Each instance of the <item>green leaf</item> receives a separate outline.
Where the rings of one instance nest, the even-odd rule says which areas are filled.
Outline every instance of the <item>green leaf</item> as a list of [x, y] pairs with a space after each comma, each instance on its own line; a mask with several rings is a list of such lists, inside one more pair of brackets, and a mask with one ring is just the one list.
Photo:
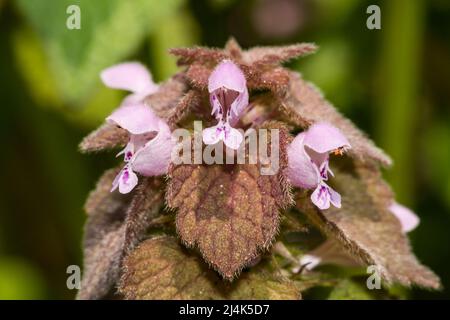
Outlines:
[[166, 236], [161, 236], [144, 241], [124, 260], [124, 271], [119, 290], [127, 299], [218, 299], [291, 299], [300, 299], [300, 293], [293, 283], [285, 279], [276, 276], [271, 272], [266, 263], [261, 263], [249, 272], [244, 273], [240, 279], [232, 283], [221, 280], [219, 276], [206, 265], [198, 255], [183, 248], [174, 237]]
[[[99, 84], [98, 74], [102, 69], [129, 57], [137, 48], [148, 32], [152, 30], [181, 4], [183, 0], [152, 1], [138, 0], [130, 1], [108, 0], [62, 0], [58, 1], [46, 0], [35, 1], [17, 0], [18, 6], [29, 20], [43, 42], [52, 73], [65, 101], [74, 105], [78, 105], [86, 99]], [[81, 14], [81, 29], [75, 29], [71, 30], [66, 27], [66, 20], [70, 15], [65, 12], [69, 5], [79, 5]]]

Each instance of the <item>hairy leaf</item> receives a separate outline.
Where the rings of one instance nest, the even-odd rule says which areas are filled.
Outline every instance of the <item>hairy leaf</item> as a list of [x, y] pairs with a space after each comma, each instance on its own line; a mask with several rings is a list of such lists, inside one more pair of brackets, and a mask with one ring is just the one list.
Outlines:
[[271, 243], [278, 229], [279, 223], [279, 208], [287, 206], [291, 202], [289, 187], [282, 174], [287, 162], [285, 151], [287, 138], [287, 129], [280, 129], [280, 168], [277, 174], [271, 175], [261, 175], [262, 164], [211, 165], [185, 165], [173, 166], [169, 171], [170, 180], [166, 196], [168, 205], [173, 208], [177, 208], [178, 212], [176, 220], [178, 233], [186, 245], [191, 246], [197, 244], [204, 258], [209, 263], [226, 278], [230, 280], [258, 254], [259, 249], [266, 249]]
[[85, 153], [100, 151], [109, 149], [113, 149], [119, 147], [123, 147], [128, 141], [128, 133], [123, 129], [111, 124], [107, 123], [101, 126], [83, 139], [79, 146], [80, 150]]
[[181, 99], [177, 105], [172, 109], [167, 117], [167, 121], [170, 127], [174, 128], [184, 119], [189, 115], [189, 113], [199, 108], [202, 100], [202, 96], [200, 92], [192, 88], [186, 95], [184, 95]]
[[208, 77], [217, 63], [224, 59], [231, 59], [235, 61], [244, 72], [247, 80], [247, 85], [249, 89], [263, 90], [266, 89], [277, 92], [282, 92], [287, 90], [290, 78], [288, 70], [279, 66], [283, 62], [314, 52], [316, 48], [314, 44], [305, 43], [288, 46], [272, 47], [258, 47], [244, 52], [232, 37], [227, 43], [224, 50], [212, 49], [200, 47], [194, 48], [179, 48], [170, 50], [172, 53], [180, 57], [178, 61], [179, 65], [189, 65], [186, 73], [187, 77], [193, 86], [202, 89], [206, 89], [208, 82]]
[[257, 255], [258, 248], [265, 248], [269, 246], [277, 230], [279, 218], [275, 201], [270, 194], [263, 194], [258, 185], [259, 174], [257, 166], [243, 165], [236, 166], [232, 171], [227, 171], [225, 166], [221, 165], [213, 166], [181, 166], [174, 169], [171, 173], [172, 182], [170, 185], [168, 203], [171, 207], [178, 207], [177, 224], [177, 230], [183, 240], [189, 247], [197, 243], [205, 259], [209, 262], [225, 277], [231, 279], [251, 260]]
[[295, 58], [301, 57], [310, 54], [314, 53], [317, 49], [316, 45], [311, 43], [300, 43], [286, 46], [262, 47], [255, 47], [244, 52], [243, 55], [243, 60], [255, 67], [263, 67], [269, 65], [275, 65], [283, 63]]
[[125, 271], [122, 277], [119, 291], [128, 299], [252, 299], [300, 299], [301, 295], [297, 288], [289, 281], [276, 276], [263, 265], [259, 265], [250, 271], [243, 274], [241, 278], [231, 284], [221, 279], [194, 253], [182, 247], [175, 238], [168, 236], [163, 236], [146, 240], [127, 256], [124, 262]]
[[324, 98], [320, 91], [311, 84], [302, 79], [298, 73], [290, 72], [290, 89], [284, 93], [279, 92], [279, 105], [283, 111], [287, 114], [290, 120], [300, 127], [305, 128], [316, 122], [325, 121], [330, 123], [339, 128], [347, 137], [352, 147], [348, 152], [351, 156], [361, 160], [374, 160], [388, 167], [391, 163], [391, 159], [368, 138], [349, 120], [344, 117], [327, 101]]
[[[243, 71], [247, 81], [247, 87], [251, 90], [270, 90], [276, 92], [283, 92], [287, 90], [290, 78], [288, 69], [280, 67], [268, 67], [264, 68], [260, 67], [255, 67], [251, 65], [240, 64], [239, 66]], [[186, 76], [192, 85], [199, 89], [206, 89], [208, 85], [208, 79], [215, 65], [207, 65], [198, 63], [194, 63], [187, 68]]]
[[196, 47], [192, 48], [174, 48], [169, 50], [169, 53], [178, 57], [177, 64], [181, 66], [184, 65], [190, 65], [195, 62], [206, 63], [210, 62], [217, 63], [222, 60], [227, 58], [228, 56], [223, 50], [219, 49], [210, 48], [204, 47]]
[[319, 227], [343, 244], [350, 254], [361, 262], [367, 265], [376, 265], [379, 273], [388, 284], [395, 282], [408, 286], [415, 285], [423, 287], [436, 289], [440, 287], [439, 278], [424, 266], [420, 264], [412, 252], [406, 235], [402, 232], [399, 220], [387, 209], [393, 200], [393, 196], [389, 188], [381, 178], [381, 174], [375, 165], [356, 163], [353, 168], [348, 164], [339, 168], [333, 169], [335, 175], [333, 187], [342, 195], [342, 209], [333, 208], [321, 211], [311, 204], [309, 197], [300, 197], [297, 202], [297, 206]]
[[252, 65], [251, 67], [241, 66], [244, 71], [247, 81], [247, 85], [249, 89], [262, 90], [268, 89], [274, 92], [285, 92], [288, 88], [289, 83], [290, 79], [288, 70], [282, 67], [272, 67], [270, 68], [256, 67]]
[[285, 46], [268, 46], [256, 47], [244, 52], [233, 37], [227, 43], [224, 50], [204, 47], [184, 48], [175, 48], [170, 50], [170, 53], [178, 57], [178, 65], [191, 65], [195, 63], [206, 64], [216, 64], [222, 60], [232, 58], [238, 62], [248, 65], [252, 65], [256, 68], [261, 67], [275, 66], [292, 59], [316, 52], [317, 47], [313, 43], [302, 43]]
[[186, 80], [182, 74], [177, 74], [172, 77], [163, 83], [159, 85], [158, 91], [153, 94], [149, 96], [145, 99], [145, 103], [150, 106], [155, 113], [161, 118], [168, 119], [173, 113], [185, 93], [187, 89], [187, 85]]
[[230, 37], [226, 43], [224, 49], [232, 59], [239, 61], [242, 59], [243, 51], [239, 44], [234, 37]]
[[186, 72], [186, 76], [192, 86], [199, 89], [206, 89], [208, 86], [208, 79], [213, 69], [213, 66], [210, 66], [198, 63], [195, 63], [188, 67], [187, 71]]
[[163, 197], [157, 180], [148, 178], [143, 181], [132, 196], [122, 195], [116, 192], [110, 193], [111, 184], [119, 170], [115, 169], [106, 172], [99, 181], [96, 188], [89, 196], [85, 206], [88, 218], [85, 228], [84, 243], [84, 272], [80, 290], [77, 299], [99, 299], [107, 295], [119, 278], [122, 257], [135, 246], [145, 232], [150, 218], [157, 214], [163, 202]]

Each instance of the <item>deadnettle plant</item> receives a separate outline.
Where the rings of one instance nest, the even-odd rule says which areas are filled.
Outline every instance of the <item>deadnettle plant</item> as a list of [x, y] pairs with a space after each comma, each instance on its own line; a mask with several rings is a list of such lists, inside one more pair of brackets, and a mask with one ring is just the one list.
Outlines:
[[[375, 266], [386, 288], [395, 283], [432, 289], [440, 288], [439, 278], [417, 260], [412, 251], [406, 233], [418, 226], [419, 218], [410, 210], [396, 203], [393, 193], [382, 177], [381, 168], [390, 166], [391, 159], [327, 101], [317, 88], [303, 79], [300, 74], [283, 67], [283, 62], [315, 52], [314, 44], [297, 44], [281, 47], [258, 47], [243, 51], [232, 38], [223, 49], [198, 47], [172, 49], [170, 53], [177, 57], [180, 72], [156, 86], [148, 70], [139, 63], [122, 63], [101, 72], [101, 78], [108, 87], [132, 91], [101, 127], [86, 137], [79, 146], [82, 152], [118, 149], [124, 164], [105, 172], [88, 198], [85, 207], [87, 214], [84, 241], [84, 272], [78, 299], [97, 299], [109, 297], [131, 299], [297, 299], [313, 297], [311, 287], [330, 286], [334, 298], [340, 291], [332, 291], [351, 284], [351, 292], [362, 292], [366, 297], [373, 294], [365, 291], [366, 266]], [[191, 156], [216, 147], [215, 153], [227, 153], [227, 162], [179, 162], [172, 159], [177, 140], [171, 136], [177, 128], [192, 133]], [[351, 273], [334, 272], [319, 266], [332, 263], [338, 268], [355, 267]], [[259, 135], [257, 147], [267, 147], [251, 155], [251, 131]], [[192, 131], [194, 120], [202, 121], [205, 129], [198, 134]], [[277, 170], [268, 175], [263, 171], [275, 158]], [[237, 159], [243, 149], [245, 161], [228, 161]], [[390, 297], [382, 289], [376, 296]], [[263, 131], [277, 132], [262, 136]]]

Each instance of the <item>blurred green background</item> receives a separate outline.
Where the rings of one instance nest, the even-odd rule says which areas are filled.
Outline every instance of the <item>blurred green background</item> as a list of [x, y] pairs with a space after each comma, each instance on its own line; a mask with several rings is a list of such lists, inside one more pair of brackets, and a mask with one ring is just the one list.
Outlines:
[[[102, 87], [98, 75], [101, 69], [124, 60], [140, 60], [148, 65], [157, 81], [163, 80], [176, 70], [174, 59], [166, 54], [169, 47], [195, 45], [222, 46], [231, 34], [245, 47], [306, 41], [315, 42], [320, 46], [319, 52], [289, 65], [320, 86], [328, 98], [393, 157], [395, 165], [386, 175], [398, 195], [398, 201], [413, 208], [421, 217], [421, 226], [410, 235], [417, 257], [441, 276], [446, 290], [437, 293], [413, 289], [408, 295], [412, 298], [450, 298], [450, 276], [450, 113], [450, 2], [446, 0], [391, 0], [387, 1], [361, 0], [164, 0], [0, 0], [0, 126], [2, 142], [0, 200], [0, 299], [72, 299], [76, 293], [66, 288], [66, 266], [81, 263], [81, 239], [84, 220], [83, 202], [102, 172], [116, 161], [112, 154], [80, 155], [77, 148], [82, 137], [97, 126], [119, 103], [124, 93]], [[81, 30], [66, 29], [67, 7], [75, 3], [81, 7]], [[368, 30], [366, 9], [372, 3], [381, 7], [381, 30]]]

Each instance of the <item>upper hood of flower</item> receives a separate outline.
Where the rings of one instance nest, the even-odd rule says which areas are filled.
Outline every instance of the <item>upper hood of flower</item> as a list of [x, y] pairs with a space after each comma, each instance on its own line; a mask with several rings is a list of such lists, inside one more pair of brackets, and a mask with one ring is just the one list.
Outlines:
[[[171, 158], [172, 149], [175, 143], [172, 140], [170, 128], [162, 119], [159, 118], [152, 130], [157, 132], [156, 136], [152, 137], [145, 134], [131, 134], [129, 142], [125, 148], [120, 154], [125, 154], [125, 160], [126, 164], [113, 182], [112, 191], [118, 188], [121, 193], [128, 193], [138, 184], [138, 177], [136, 173], [146, 176], [157, 176], [167, 173]], [[129, 113], [133, 113], [136, 108], [132, 108]]]
[[247, 90], [246, 81], [244, 74], [238, 66], [230, 60], [225, 60], [218, 64], [211, 74], [209, 78], [208, 87], [208, 91], [211, 93], [216, 90], [220, 88], [224, 88], [242, 93]]
[[310, 126], [306, 132], [303, 143], [307, 146], [313, 150], [318, 153], [328, 153], [334, 150], [341, 148], [351, 148], [350, 144], [347, 139], [342, 133], [339, 129], [327, 123], [321, 122], [323, 123], [316, 123]]
[[145, 66], [136, 62], [126, 62], [109, 67], [101, 72], [100, 77], [105, 85], [111, 88], [127, 90], [134, 93], [149, 94], [153, 93], [159, 88], [153, 81], [151, 74]]
[[106, 118], [106, 122], [112, 123], [121, 127], [126, 130], [130, 133], [135, 135], [142, 134], [154, 131], [159, 131], [161, 119], [155, 115], [151, 109], [142, 103], [137, 104], [124, 105], [115, 110], [111, 115]]

